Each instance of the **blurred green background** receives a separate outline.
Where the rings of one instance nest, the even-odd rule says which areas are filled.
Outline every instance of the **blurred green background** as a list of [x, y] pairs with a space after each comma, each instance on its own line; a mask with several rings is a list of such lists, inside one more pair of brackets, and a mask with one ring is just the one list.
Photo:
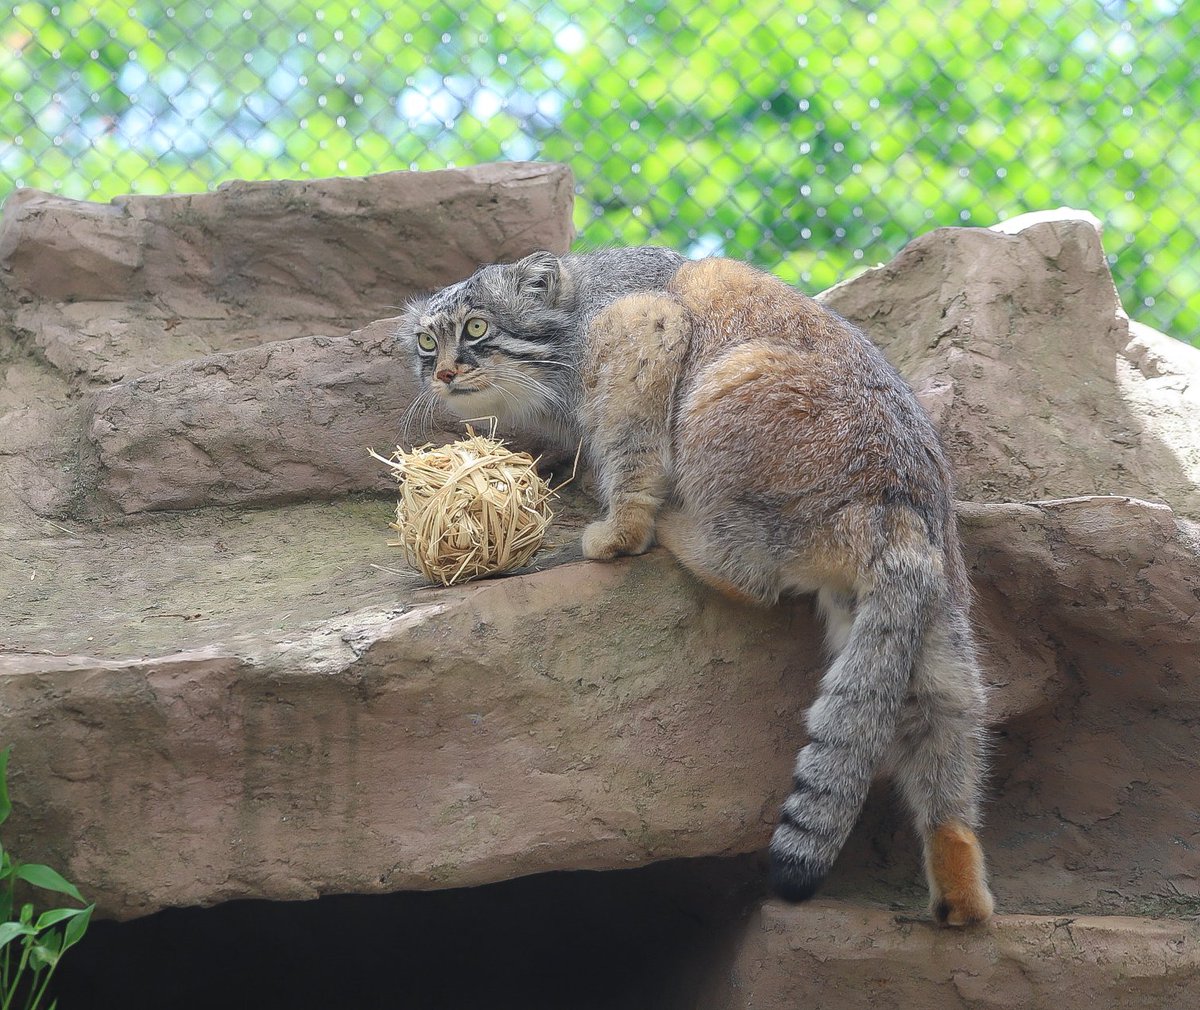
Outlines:
[[716, 252], [753, 260], [812, 292], [895, 253], [910, 237], [942, 224], [990, 225], [1003, 216], [1065, 204], [1091, 210], [1106, 223], [1105, 247], [1129, 315], [1200, 344], [1200, 121], [1200, 0], [964, 0], [954, 3], [746, 0], [569, 0], [419, 4], [356, 0], [255, 0], [133, 4], [103, 0], [39, 0], [14, 4], [0, 13], [0, 198], [15, 186], [32, 186], [74, 197], [105, 200], [121, 193], [195, 192], [229, 179], [297, 178], [469, 164], [499, 159], [546, 159], [569, 163], [577, 178], [579, 246], [657, 242], [697, 255]]

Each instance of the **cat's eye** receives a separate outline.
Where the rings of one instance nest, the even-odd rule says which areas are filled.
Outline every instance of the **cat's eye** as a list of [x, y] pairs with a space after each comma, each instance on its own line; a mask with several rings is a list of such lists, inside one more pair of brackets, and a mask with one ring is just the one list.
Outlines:
[[437, 342], [433, 335], [427, 332], [419, 332], [417, 335], [417, 343], [420, 351], [428, 353], [434, 353], [437, 349]]
[[478, 318], [472, 318], [467, 321], [465, 328], [466, 335], [472, 339], [477, 339], [482, 337], [488, 332], [488, 324], [485, 320]]

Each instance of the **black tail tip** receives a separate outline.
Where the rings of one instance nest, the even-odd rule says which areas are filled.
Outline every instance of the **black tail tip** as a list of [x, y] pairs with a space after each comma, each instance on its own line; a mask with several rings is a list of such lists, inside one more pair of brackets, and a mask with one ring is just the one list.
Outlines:
[[823, 882], [828, 871], [803, 857], [783, 855], [773, 851], [770, 854], [770, 886], [775, 895], [784, 900], [793, 903], [802, 902], [812, 898]]

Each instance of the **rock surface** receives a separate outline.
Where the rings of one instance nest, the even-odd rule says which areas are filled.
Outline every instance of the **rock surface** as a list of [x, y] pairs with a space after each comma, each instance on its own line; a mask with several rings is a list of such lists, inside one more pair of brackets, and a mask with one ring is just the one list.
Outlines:
[[703, 1010], [787, 1010], [800, 1006], [894, 1008], [1059, 1010], [1062, 1006], [1118, 1007], [1122, 1010], [1188, 1010], [1195, 1005], [1200, 964], [1200, 930], [1195, 925], [1125, 917], [1000, 915], [988, 929], [951, 933], [883, 912], [822, 902], [794, 909], [769, 901], [746, 928], [733, 965], [712, 985], [712, 997], [701, 1004]]
[[[3, 659], [2, 712], [20, 757], [13, 788], [28, 843], [85, 881], [107, 912], [128, 917], [158, 908], [255, 894], [276, 897], [474, 884], [546, 869], [634, 865], [656, 859], [754, 851], [769, 837], [822, 662], [808, 601], [770, 610], [744, 609], [698, 588], [663, 552], [611, 565], [577, 562], [563, 549], [542, 573], [452, 588], [414, 591], [384, 569], [396, 563], [383, 542], [386, 503], [314, 506], [249, 513], [224, 525], [212, 514], [146, 528], [139, 549], [49, 539], [19, 560], [30, 578]], [[1195, 530], [1164, 507], [1125, 499], [1086, 499], [1038, 504], [963, 506], [962, 520], [996, 700], [996, 782], [985, 836], [1002, 909], [1197, 913], [1194, 812], [1200, 804], [1191, 726], [1200, 713], [1192, 623], [1200, 578]], [[881, 789], [830, 882], [829, 894], [921, 905], [918, 853], [902, 816]], [[569, 541], [587, 513], [573, 501], [559, 539]], [[181, 846], [193, 871], [178, 873]]]
[[[125, 512], [295, 500], [369, 490], [382, 492], [395, 485], [385, 469], [367, 455], [368, 446], [386, 455], [406, 435], [404, 415], [419, 393], [409, 360], [397, 348], [394, 337], [397, 320], [387, 318], [345, 336], [296, 338], [195, 359], [95, 392], [88, 434], [99, 452], [99, 494]], [[421, 425], [422, 438], [443, 442], [457, 437], [453, 422], [437, 411], [430, 426]]]
[[424, 173], [397, 172], [369, 177], [293, 182], [232, 182], [211, 193], [183, 196], [127, 196], [106, 205], [67, 199], [32, 190], [18, 190], [6, 203], [0, 229], [0, 287], [13, 311], [12, 325], [65, 373], [114, 383], [202, 354], [297, 336], [344, 333], [391, 314], [410, 296], [465, 277], [482, 263], [510, 260], [540, 248], [565, 252], [571, 241], [572, 178], [564, 166], [529, 163], [491, 165]]
[[1057, 220], [1038, 220], [1013, 232], [974, 228], [941, 228], [909, 243], [891, 262], [825, 291], [820, 300], [864, 328], [919, 391], [937, 421], [958, 473], [960, 497], [977, 501], [1045, 499], [1088, 494], [1122, 494], [1167, 503], [1181, 514], [1200, 519], [1200, 389], [1192, 377], [1200, 373], [1200, 350], [1129, 324], [1113, 285], [1094, 218], [1061, 217]]
[[[390, 501], [364, 498], [243, 508], [380, 487], [361, 450], [393, 440], [413, 390], [389, 343], [390, 322], [341, 317], [341, 328], [320, 337], [303, 297], [252, 332], [211, 315], [203, 283], [181, 343], [157, 345], [131, 313], [96, 346], [61, 341], [54, 328], [75, 308], [21, 234], [78, 257], [77, 296], [99, 299], [88, 278], [113, 276], [114, 298], [86, 310], [123, 312], [149, 275], [170, 280], [124, 250], [119, 229], [162, 236], [150, 213], [99, 208], [93, 236], [65, 232], [28, 197], [0, 242], [5, 316], [0, 327], [0, 538], [10, 563], [0, 566], [0, 716], [15, 747], [6, 846], [61, 867], [114, 917], [244, 896], [287, 897], [470, 885], [552, 869], [615, 868], [675, 857], [752, 853], [767, 841], [822, 663], [808, 600], [766, 611], [741, 609], [697, 587], [661, 552], [611, 565], [581, 563], [574, 543], [591, 506], [571, 489], [538, 572], [459, 588], [419, 589], [386, 545]], [[957, 458], [963, 497], [959, 509], [993, 695], [995, 754], [985, 839], [1001, 910], [1022, 915], [961, 939], [896, 922], [887, 906], [919, 915], [925, 899], [916, 845], [899, 809], [878, 789], [825, 891], [838, 903], [795, 914], [767, 905], [739, 949], [731, 1008], [808, 995], [809, 974], [854, 1000], [871, 991], [880, 1005], [935, 1004], [987, 1006], [991, 989], [1018, 1003], [1023, 978], [1037, 994], [1119, 992], [1167, 1006], [1195, 971], [1195, 936], [1179, 923], [1084, 922], [1079, 954], [1063, 947], [1058, 925], [1028, 916], [1200, 916], [1200, 767], [1193, 730], [1200, 716], [1200, 585], [1194, 351], [1124, 321], [1091, 223], [1060, 219], [1008, 234], [952, 229], [918, 239], [892, 263], [826, 293], [829, 304], [868, 327], [919, 388]], [[264, 307], [300, 279], [254, 273]], [[893, 980], [875, 989], [855, 952]]]

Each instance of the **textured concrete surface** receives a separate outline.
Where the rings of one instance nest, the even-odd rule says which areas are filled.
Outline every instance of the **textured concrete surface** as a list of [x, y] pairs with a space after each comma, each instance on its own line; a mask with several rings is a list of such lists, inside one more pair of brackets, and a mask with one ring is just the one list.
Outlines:
[[1200, 930], [1193, 924], [1124, 917], [1000, 915], [988, 926], [965, 931], [947, 931], [883, 911], [824, 902], [793, 909], [770, 901], [752, 918], [739, 943], [732, 967], [723, 966], [700, 1005], [705, 1010], [772, 1010], [797, 1007], [946, 1010], [1018, 1008], [1022, 1010], [1058, 1010], [1065, 1006], [1128, 1010], [1188, 1010], [1195, 1005], [1200, 975]]
[[[574, 540], [592, 508], [575, 486], [565, 498], [550, 552], [526, 575], [450, 589], [423, 589], [387, 545], [390, 501], [361, 493], [388, 486], [361, 451], [393, 440], [413, 390], [388, 341], [393, 295], [474, 265], [569, 236], [569, 180], [560, 170], [517, 166], [435, 178], [426, 217], [390, 209], [420, 204], [420, 178], [239, 188], [205, 197], [73, 209], [47, 197], [19, 197], [0, 230], [0, 717], [14, 750], [7, 846], [65, 869], [113, 917], [242, 897], [449, 888], [555, 869], [627, 867], [671, 857], [752, 853], [768, 838], [822, 663], [809, 600], [766, 611], [740, 609], [698, 587], [661, 552], [607, 566], [580, 562]], [[993, 697], [994, 756], [984, 837], [1002, 917], [991, 931], [939, 934], [920, 923], [924, 896], [916, 842], [885, 787], [877, 788], [817, 907], [793, 911], [767, 904], [722, 967], [721, 1006], [1042, 1006], [1078, 995], [1101, 1006], [1177, 1006], [1196, 976], [1194, 920], [1200, 910], [1197, 612], [1200, 608], [1195, 351], [1124, 320], [1090, 222], [1056, 219], [1008, 233], [950, 229], [918, 239], [888, 265], [826, 293], [829, 303], [866, 326], [911, 378], [940, 425], [959, 466], [962, 526]], [[527, 232], [497, 210], [504, 232], [397, 266], [414, 229], [437, 239], [492, 204], [527, 217], [536, 192], [558, 209]], [[255, 247], [254, 217], [283, 218], [297, 213], [291, 246]], [[345, 233], [371, 234], [370, 271], [345, 242], [323, 245], [336, 217]], [[358, 186], [399, 187], [392, 203], [352, 196]]]
[[179, 196], [126, 196], [107, 204], [71, 200], [32, 190], [19, 190], [7, 200], [0, 226], [0, 290], [12, 307], [12, 326], [62, 372], [114, 383], [194, 356], [298, 336], [341, 334], [396, 312], [409, 296], [465, 277], [482, 263], [514, 259], [539, 248], [565, 252], [571, 241], [572, 178], [564, 165], [503, 163], [426, 173], [396, 172], [362, 178], [229, 183], [210, 193]]

